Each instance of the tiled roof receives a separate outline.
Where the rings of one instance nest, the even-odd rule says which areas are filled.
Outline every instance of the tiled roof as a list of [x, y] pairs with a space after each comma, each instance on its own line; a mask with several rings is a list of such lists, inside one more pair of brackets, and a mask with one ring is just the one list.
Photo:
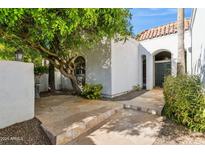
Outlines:
[[[171, 34], [177, 33], [177, 22], [172, 22], [174, 23], [169, 23], [169, 24], [157, 27], [147, 30], [144, 31], [139, 34], [136, 39], [139, 41], [155, 38]], [[185, 19], [184, 26], [185, 31], [189, 29], [190, 24], [190, 20], [189, 19]]]

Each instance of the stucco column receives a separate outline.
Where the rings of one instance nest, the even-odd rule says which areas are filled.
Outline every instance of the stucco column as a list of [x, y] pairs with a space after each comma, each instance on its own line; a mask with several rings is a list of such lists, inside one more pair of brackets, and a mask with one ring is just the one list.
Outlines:
[[146, 65], [147, 73], [147, 81], [146, 79], [147, 85], [147, 90], [149, 90], [153, 88], [154, 73], [154, 72], [153, 68], [154, 70], [153, 64], [153, 56], [151, 55], [147, 55], [147, 67]]

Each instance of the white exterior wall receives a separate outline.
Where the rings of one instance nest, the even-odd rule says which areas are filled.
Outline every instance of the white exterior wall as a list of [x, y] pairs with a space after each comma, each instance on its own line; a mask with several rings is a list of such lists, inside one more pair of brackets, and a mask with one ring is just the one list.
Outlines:
[[[178, 45], [178, 41], [177, 34], [172, 34], [170, 35], [164, 36], [156, 38], [150, 39], [144, 41], [140, 41], [139, 50], [139, 56], [137, 56], [141, 59], [142, 55], [146, 55], [147, 65], [147, 89], [152, 89], [155, 84], [154, 81], [155, 74], [154, 69], [154, 61], [153, 56], [162, 51], [169, 51], [171, 54], [171, 59], [172, 67], [171, 65], [172, 71], [172, 75], [176, 75], [177, 71], [177, 67]], [[190, 33], [191, 32], [187, 31], [185, 33], [185, 48], [188, 52], [190, 49], [191, 44], [190, 39]], [[139, 78], [141, 84], [142, 82], [142, 66], [141, 61], [140, 59], [139, 62]], [[190, 63], [190, 57], [188, 57], [188, 61], [186, 62]], [[187, 64], [188, 67], [191, 64]]]
[[40, 92], [43, 92], [48, 91], [48, 74], [43, 74], [40, 78]]
[[192, 73], [196, 75], [200, 75], [201, 77], [202, 82], [205, 84], [205, 21], [204, 23], [205, 15], [205, 9], [194, 9], [194, 13], [193, 13], [191, 25], [192, 37]]
[[95, 47], [95, 48], [88, 50], [84, 51], [82, 54], [86, 61], [86, 83], [95, 84], [102, 84], [103, 88], [102, 93], [104, 96], [110, 96], [111, 94], [111, 47], [110, 42], [109, 40], [105, 41], [105, 40], [100, 44]]
[[70, 79], [67, 78], [62, 75], [61, 76], [61, 89], [64, 90], [69, 90], [73, 89], [71, 83]]
[[[65, 77], [57, 70], [56, 69], [55, 76], [55, 86], [56, 90], [65, 90], [72, 89], [71, 83], [69, 79]], [[48, 91], [49, 84], [48, 81], [48, 74], [43, 74], [40, 78], [40, 92], [44, 92]]]
[[55, 86], [56, 90], [60, 90], [62, 86], [62, 85], [61, 82], [62, 84], [61, 80], [61, 76], [62, 76], [60, 72], [57, 70], [55, 72]]
[[139, 43], [135, 40], [134, 39], [130, 39], [125, 42], [124, 41], [116, 42], [112, 41], [111, 49], [112, 53], [111, 58], [112, 56], [112, 62], [111, 60], [112, 65], [111, 69], [112, 85], [112, 91], [111, 95], [114, 96], [116, 96], [129, 91], [133, 90], [133, 86], [139, 84], [138, 79], [138, 47]]
[[[102, 94], [106, 97], [113, 97], [132, 90], [134, 85], [138, 85], [142, 86], [142, 55], [146, 55], [146, 67], [147, 72], [146, 74], [147, 78], [146, 81], [147, 85], [147, 89], [152, 89], [155, 84], [154, 58], [153, 60], [154, 55], [160, 52], [165, 50], [171, 52], [172, 56], [172, 75], [176, 75], [177, 58], [178, 54], [177, 49], [178, 43], [177, 34], [172, 34], [165, 36], [156, 38], [138, 42], [134, 39], [130, 39], [124, 43], [124, 42], [105, 41], [100, 44], [94, 48], [89, 50], [87, 49], [81, 51], [83, 52], [79, 54], [84, 57], [86, 61], [86, 83], [97, 84], [103, 84], [103, 89]], [[70, 81], [62, 76], [58, 71], [55, 75], [56, 81], [56, 89], [72, 89]], [[187, 52], [187, 66], [188, 72], [191, 72], [191, 58], [190, 45], [191, 47], [190, 38], [190, 32], [186, 30], [185, 35], [185, 48]]]
[[[107, 41], [103, 40], [102, 43], [91, 49], [85, 49], [79, 52], [79, 55], [84, 57], [86, 62], [86, 83], [95, 84], [102, 84], [103, 88], [102, 93], [105, 96], [110, 96], [111, 94], [111, 43], [108, 39]], [[55, 72], [55, 87], [57, 90], [68, 89], [72, 89], [71, 81], [65, 77], [57, 70]], [[43, 75], [41, 78], [41, 83], [40, 88], [41, 92], [48, 89], [48, 75]]]
[[31, 119], [34, 117], [34, 77], [33, 64], [29, 63], [25, 63], [12, 61], [0, 61], [0, 128], [3, 128], [16, 123]]

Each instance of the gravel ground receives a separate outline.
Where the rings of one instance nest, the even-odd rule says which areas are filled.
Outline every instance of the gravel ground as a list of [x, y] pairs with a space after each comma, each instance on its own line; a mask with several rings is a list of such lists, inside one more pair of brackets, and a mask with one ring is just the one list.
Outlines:
[[35, 118], [21, 123], [18, 123], [14, 125], [1, 129], [0, 130], [0, 144], [3, 145], [35, 145], [44, 145], [51, 144], [48, 138], [40, 126], [40, 122]]
[[154, 143], [155, 144], [189, 144], [187, 145], [194, 144], [205, 144], [205, 134], [201, 133], [198, 133], [192, 132], [183, 126], [182, 125], [174, 124], [176, 123], [169, 121], [171, 120], [165, 120], [163, 125], [160, 131], [159, 135]]

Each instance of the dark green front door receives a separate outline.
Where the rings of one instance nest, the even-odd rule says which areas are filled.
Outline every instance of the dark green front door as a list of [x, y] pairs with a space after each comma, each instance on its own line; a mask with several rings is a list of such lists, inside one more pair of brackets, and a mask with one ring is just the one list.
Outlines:
[[164, 79], [166, 76], [171, 74], [171, 62], [158, 62], [160, 63], [155, 63], [155, 86], [160, 87], [162, 87], [164, 80]]

